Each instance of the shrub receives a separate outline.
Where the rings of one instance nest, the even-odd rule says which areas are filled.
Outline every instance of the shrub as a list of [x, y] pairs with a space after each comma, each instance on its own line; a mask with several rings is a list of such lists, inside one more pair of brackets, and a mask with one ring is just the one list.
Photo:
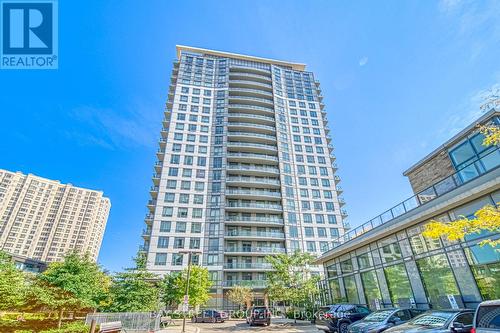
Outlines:
[[81, 321], [77, 321], [77, 322], [68, 323], [64, 324], [63, 325], [61, 329], [52, 329], [39, 332], [41, 333], [88, 333], [89, 327], [85, 325], [85, 323]]

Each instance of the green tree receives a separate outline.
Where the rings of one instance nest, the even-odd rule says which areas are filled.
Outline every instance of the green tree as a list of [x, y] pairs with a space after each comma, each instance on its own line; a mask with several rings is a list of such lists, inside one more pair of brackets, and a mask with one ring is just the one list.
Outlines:
[[145, 270], [145, 261], [144, 256], [139, 255], [134, 259], [136, 266], [135, 268], [128, 268], [123, 272], [118, 273], [113, 276], [110, 290], [108, 304], [102, 309], [112, 312], [125, 312], [152, 311], [157, 309], [158, 305], [159, 290], [157, 286], [158, 276]]
[[275, 301], [281, 301], [297, 305], [301, 304], [307, 306], [312, 305], [312, 301], [316, 298], [319, 293], [318, 283], [319, 277], [312, 274], [310, 267], [315, 259], [311, 254], [298, 251], [291, 255], [287, 254], [279, 254], [266, 257], [266, 261], [271, 264], [273, 270], [267, 273], [268, 286], [267, 291], [270, 298]]
[[245, 305], [248, 308], [250, 305], [253, 297], [253, 293], [251, 288], [247, 286], [235, 286], [229, 291], [227, 296], [230, 301], [234, 303], [238, 304], [239, 308], [241, 308], [241, 305]]
[[86, 255], [80, 255], [75, 252], [70, 252], [65, 257], [63, 261], [51, 263], [45, 271], [35, 277], [34, 282], [30, 287], [30, 305], [37, 307], [43, 307], [58, 312], [58, 326], [60, 328], [64, 310], [96, 309], [107, 293], [110, 283], [109, 277], [103, 272], [99, 265], [94, 262]]
[[9, 310], [18, 310], [22, 308], [26, 300], [26, 291], [27, 291], [24, 273], [15, 266], [14, 262], [10, 256], [4, 252], [0, 251], [0, 311]]
[[[167, 306], [173, 307], [181, 303], [185, 294], [185, 291], [187, 279], [187, 268], [180, 272], [174, 272], [166, 275], [160, 284], [161, 294], [161, 301]], [[212, 285], [212, 283], [209, 278], [208, 269], [200, 266], [193, 265], [191, 268], [189, 288], [188, 292], [189, 298], [189, 304], [192, 306], [205, 305], [209, 299], [209, 290]]]

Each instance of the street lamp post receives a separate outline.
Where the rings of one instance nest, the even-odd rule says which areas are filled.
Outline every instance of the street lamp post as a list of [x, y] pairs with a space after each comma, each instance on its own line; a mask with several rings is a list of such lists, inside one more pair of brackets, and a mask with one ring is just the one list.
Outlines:
[[184, 317], [183, 315], [182, 333], [185, 333], [186, 315], [187, 310], [189, 305], [188, 301], [189, 297], [189, 285], [190, 281], [191, 263], [192, 254], [198, 254], [202, 252], [198, 251], [181, 251], [178, 253], [187, 254], [188, 254], [188, 263], [187, 278], [185, 292], [183, 307]]

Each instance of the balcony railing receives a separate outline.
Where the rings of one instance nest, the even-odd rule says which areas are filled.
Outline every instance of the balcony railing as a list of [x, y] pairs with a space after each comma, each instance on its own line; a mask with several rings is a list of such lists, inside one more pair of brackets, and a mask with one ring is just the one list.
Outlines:
[[227, 216], [225, 220], [227, 221], [242, 222], [250, 222], [248, 223], [257, 222], [269, 223], [278, 224], [283, 224], [284, 222], [285, 221], [281, 218], [273, 218], [259, 217], [255, 216], [255, 217], [235, 216]]
[[358, 237], [370, 230], [385, 224], [415, 209], [479, 177], [484, 174], [497, 168], [500, 164], [499, 148], [495, 149], [479, 159], [465, 166], [455, 173], [447, 177], [415, 195], [409, 198], [367, 222], [353, 229], [341, 236], [333, 240], [330, 246], [330, 250]]
[[243, 286], [251, 287], [256, 288], [264, 288], [268, 285], [266, 280], [227, 280], [222, 282], [224, 287]]
[[272, 145], [257, 143], [243, 142], [229, 141], [227, 144], [228, 147], [249, 147], [260, 148], [264, 149], [277, 151], [277, 146], [273, 145]]
[[262, 166], [252, 165], [229, 165], [228, 164], [227, 169], [232, 170], [239, 170], [258, 171], [262, 171], [266, 172], [279, 173], [279, 168], [273, 167]]
[[239, 84], [248, 85], [259, 86], [267, 88], [272, 89], [272, 84], [265, 83], [254, 81], [242, 80], [238, 80], [230, 79], [229, 81], [229, 85], [234, 84]]
[[229, 76], [241, 76], [250, 78], [261, 79], [268, 81], [272, 81], [272, 78], [268, 76], [264, 75], [250, 73], [234, 72], [229, 72]]
[[279, 247], [226, 247], [224, 252], [231, 253], [261, 253], [265, 254], [280, 253], [284, 253], [286, 252], [285, 248]]
[[276, 121], [275, 120], [275, 118], [271, 116], [260, 115], [245, 113], [229, 113], [228, 116], [230, 118], [234, 117], [243, 118], [250, 118], [255, 119], [264, 120], [272, 122]]
[[267, 263], [225, 263], [224, 265], [224, 269], [271, 269], [273, 268], [271, 264]]
[[230, 208], [252, 208], [265, 209], [278, 210], [282, 210], [282, 206], [278, 204], [259, 203], [257, 202], [228, 202], [227, 207]]
[[276, 140], [276, 136], [274, 135], [266, 134], [251, 132], [232, 131], [228, 131], [228, 136], [237, 136], [254, 137], [263, 138], [272, 140]]
[[238, 152], [228, 152], [227, 155], [229, 157], [241, 157], [256, 158], [274, 161], [278, 161], [278, 157], [273, 155], [261, 154], [252, 153]]
[[[274, 113], [274, 109], [270, 107], [259, 106], [246, 104], [229, 104], [228, 107], [228, 109], [248, 109], [257, 110], [261, 111]], [[258, 101], [259, 100], [264, 100], [265, 102], [265, 99], [254, 98], [248, 97], [247, 99], [251, 100], [250, 99]], [[272, 104], [272, 100], [270, 103], [269, 101], [267, 102]]]
[[240, 236], [249, 237], [253, 237], [272, 238], [284, 238], [285, 236], [283, 232], [265, 232], [253, 231], [237, 230], [233, 230], [225, 233], [225, 236], [234, 237], [242, 237]]
[[[258, 94], [265, 95], [272, 97], [274, 95], [270, 92], [264, 91], [256, 89], [246, 88], [231, 88], [230, 91], [229, 89], [230, 97], [234, 95], [231, 95], [232, 92], [243, 92], [254, 93]], [[271, 102], [272, 104], [272, 99]]]
[[236, 189], [228, 189], [227, 191], [226, 189], [226, 194], [245, 195], [265, 196], [277, 197], [277, 198], [281, 197], [281, 193], [280, 192], [268, 191], [250, 190]]
[[[271, 105], [275, 105], [272, 99], [257, 97], [246, 96], [237, 94], [230, 94], [229, 97], [230, 100], [238, 100], [254, 102]], [[273, 112], [274, 112], [274, 108], [268, 108]], [[235, 104], [231, 104], [230, 103], [230, 108], [231, 106]]]
[[275, 132], [276, 130], [277, 129], [273, 126], [260, 124], [249, 123], [243, 122], [228, 122], [228, 127], [235, 126], [254, 128], [264, 129], [269, 130]]
[[242, 182], [257, 183], [275, 185], [280, 185], [280, 181], [277, 179], [267, 178], [263, 178], [248, 176], [228, 176], [226, 180], [228, 182]]

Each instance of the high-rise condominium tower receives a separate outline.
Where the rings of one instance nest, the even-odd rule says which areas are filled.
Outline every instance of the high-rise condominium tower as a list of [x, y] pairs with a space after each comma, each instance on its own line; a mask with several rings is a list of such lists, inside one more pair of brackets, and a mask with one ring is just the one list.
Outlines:
[[306, 65], [184, 46], [177, 46], [177, 59], [174, 63], [155, 170], [146, 220], [147, 228], [143, 231], [144, 245], [143, 250], [147, 252], [147, 269], [160, 274], [183, 269], [187, 264], [186, 251], [199, 251], [200, 255], [193, 255], [193, 263], [208, 267], [214, 283], [212, 305], [226, 308], [231, 305], [225, 298], [226, 291], [237, 285], [245, 285], [254, 288], [254, 305], [264, 302], [263, 290], [269, 265], [265, 261], [265, 256], [278, 253], [291, 253], [298, 250], [319, 254], [326, 250], [331, 239], [343, 234], [345, 213], [342, 209], [343, 201], [339, 196], [340, 189], [327, 121], [319, 85], [311, 72], [304, 71]]
[[47, 179], [30, 174], [26, 175], [19, 172], [15, 173], [0, 169], [0, 249], [8, 253], [46, 262], [60, 261], [69, 250], [76, 250], [82, 253], [88, 253], [92, 259], [97, 260], [110, 208], [110, 200], [104, 196], [102, 192], [75, 187], [70, 184], [62, 184], [58, 181]]

